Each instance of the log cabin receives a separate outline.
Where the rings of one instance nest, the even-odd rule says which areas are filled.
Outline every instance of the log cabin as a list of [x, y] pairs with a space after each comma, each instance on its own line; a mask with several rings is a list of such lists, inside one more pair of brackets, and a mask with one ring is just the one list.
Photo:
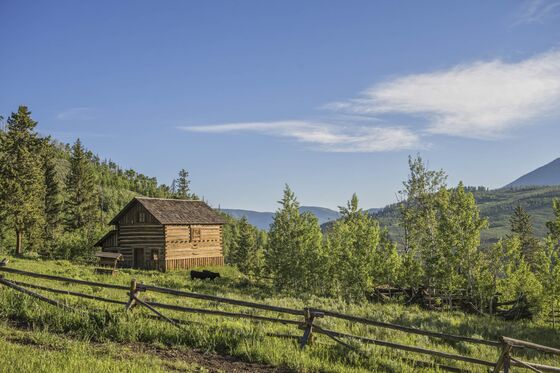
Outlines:
[[164, 270], [187, 268], [198, 266], [215, 265], [223, 265], [224, 261], [223, 254], [222, 229], [226, 220], [204, 202], [188, 200], [135, 197], [111, 220], [110, 224], [115, 226], [114, 230], [110, 231], [94, 245], [101, 248], [105, 252], [121, 253], [123, 257], [122, 266], [135, 268]]

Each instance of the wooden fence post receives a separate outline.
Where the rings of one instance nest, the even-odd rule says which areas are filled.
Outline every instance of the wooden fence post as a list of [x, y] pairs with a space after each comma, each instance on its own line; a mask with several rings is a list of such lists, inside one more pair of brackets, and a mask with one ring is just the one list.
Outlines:
[[131, 282], [129, 291], [128, 296], [129, 294], [129, 300], [126, 305], [124, 309], [128, 312], [129, 311], [135, 306], [136, 302], [136, 295], [138, 292], [136, 279], [132, 279]]
[[309, 308], [305, 308], [304, 311], [305, 322], [304, 327], [304, 334], [301, 339], [300, 346], [302, 350], [310, 340], [312, 336], [313, 323], [314, 319], [314, 315], [310, 310]]
[[312, 344], [313, 323], [315, 318], [322, 317], [324, 316], [324, 313], [314, 311], [309, 308], [305, 308], [304, 311], [305, 322], [303, 326], [304, 331], [304, 335], [302, 336], [300, 344], [300, 348], [302, 349], [308, 344]]
[[505, 373], [509, 373], [510, 369], [510, 356], [509, 351], [505, 357], [504, 362], [503, 368], [504, 372]]
[[502, 351], [499, 358], [493, 371], [494, 373], [498, 373], [501, 372], [502, 368], [503, 368], [504, 373], [509, 373], [510, 361], [510, 353], [512, 349], [512, 345], [506, 341], [502, 338]]

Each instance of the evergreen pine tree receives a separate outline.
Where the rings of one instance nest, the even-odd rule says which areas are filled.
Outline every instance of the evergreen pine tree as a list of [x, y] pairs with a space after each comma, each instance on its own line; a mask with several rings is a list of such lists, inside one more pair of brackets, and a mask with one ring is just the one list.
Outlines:
[[248, 274], [250, 265], [249, 266], [250, 257], [251, 253], [255, 250], [256, 245], [256, 241], [250, 225], [244, 215], [238, 222], [238, 231], [239, 233], [237, 238], [236, 247], [237, 249], [234, 256], [234, 262], [238, 269], [244, 274]]
[[225, 263], [231, 265], [235, 265], [235, 258], [237, 254], [237, 245], [239, 234], [238, 224], [236, 219], [225, 213], [220, 213], [227, 222], [223, 227], [223, 251], [224, 259]]
[[96, 221], [98, 202], [95, 180], [91, 163], [79, 139], [78, 138], [72, 147], [70, 162], [70, 169], [67, 177], [66, 184], [67, 198], [65, 207], [66, 215], [66, 223], [67, 229], [72, 230], [83, 228]]
[[19, 106], [17, 113], [12, 113], [7, 122], [6, 129], [2, 136], [0, 144], [0, 214], [9, 221], [16, 234], [16, 244], [15, 253], [20, 256], [23, 252], [23, 235], [29, 236], [34, 231], [38, 231], [44, 220], [43, 207], [45, 189], [44, 184], [44, 175], [40, 156], [42, 143], [35, 130], [37, 123], [32, 120], [30, 111], [24, 106]]
[[309, 213], [300, 214], [298, 201], [290, 188], [286, 185], [283, 198], [280, 202], [281, 208], [275, 213], [268, 237], [268, 243], [265, 258], [268, 271], [273, 278], [274, 285], [278, 290], [301, 291], [312, 291], [317, 283], [321, 270], [318, 266], [321, 250], [322, 235], [317, 218]]
[[258, 238], [259, 234], [256, 228], [250, 224], [245, 216], [238, 221], [238, 229], [239, 233], [237, 239], [236, 248], [237, 248], [234, 259], [233, 258], [235, 264], [241, 272], [251, 277], [260, 275], [262, 267], [262, 246], [259, 246]]
[[514, 212], [510, 219], [511, 233], [518, 237], [521, 243], [521, 252], [526, 262], [535, 270], [535, 268], [539, 254], [539, 241], [534, 237], [533, 228], [530, 215], [518, 204], [514, 211]]
[[176, 186], [176, 198], [181, 199], [190, 199], [190, 186], [189, 173], [185, 169], [181, 169], [179, 172], [177, 181]]
[[45, 230], [46, 248], [52, 248], [57, 234], [60, 228], [62, 220], [62, 200], [61, 193], [55, 161], [56, 154], [51, 144], [46, 144], [44, 155], [45, 200], [44, 198], [45, 218]]

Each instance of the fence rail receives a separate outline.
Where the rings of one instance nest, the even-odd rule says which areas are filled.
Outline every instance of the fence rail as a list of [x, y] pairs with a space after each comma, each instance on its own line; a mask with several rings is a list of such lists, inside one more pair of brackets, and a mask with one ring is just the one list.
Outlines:
[[149, 285], [139, 284], [137, 288], [140, 291], [150, 291], [174, 295], [195, 299], [212, 301], [234, 305], [259, 309], [300, 316], [304, 316], [304, 311], [290, 308], [280, 307], [259, 303], [244, 301], [204, 294], [183, 291], [153, 286]]
[[[181, 329], [189, 321], [171, 318], [161, 313], [159, 309], [214, 316], [239, 318], [297, 326], [304, 331], [302, 337], [297, 337], [300, 341], [300, 347], [304, 348], [312, 339], [312, 334], [324, 335], [344, 346], [363, 354], [365, 353], [342, 339], [346, 339], [388, 348], [468, 363], [493, 369], [494, 372], [509, 372], [511, 365], [539, 372], [553, 372], [560, 373], [560, 367], [525, 362], [512, 355], [512, 350], [521, 348], [537, 350], [542, 353], [560, 355], [559, 349], [502, 336], [500, 341], [496, 341], [437, 332], [370, 319], [317, 308], [307, 307], [303, 309], [295, 309], [204, 294], [190, 292], [137, 283], [135, 279], [131, 280], [130, 286], [118, 285], [70, 278], [26, 271], [0, 266], [0, 272], [21, 276], [109, 289], [124, 290], [128, 296], [128, 302], [62, 289], [58, 289], [23, 281], [8, 279], [0, 274], [0, 284], [54, 306], [71, 309], [67, 304], [47, 297], [28, 289], [39, 290], [52, 293], [72, 296], [124, 306], [127, 311], [138, 305], [147, 308], [158, 318], [166, 321]], [[490, 346], [496, 348], [499, 355], [498, 361], [494, 362], [472, 357], [387, 341], [330, 330], [320, 325], [316, 320], [327, 317], [339, 319], [353, 323], [395, 330], [410, 334], [422, 335], [427, 337]], [[149, 301], [139, 298], [140, 293], [153, 292], [188, 298], [201, 300], [278, 313], [278, 317], [275, 317], [213, 309], [197, 308]], [[457, 368], [434, 363], [443, 369], [457, 371]], [[285, 318], [280, 315], [304, 317], [299, 320]]]
[[353, 316], [331, 311], [312, 308], [313, 311], [325, 313], [323, 315], [332, 317], [360, 323], [368, 325], [397, 330], [412, 334], [424, 335], [430, 337], [439, 338], [454, 341], [461, 341], [482, 344], [496, 347], [501, 346], [501, 342], [495, 341], [468, 337], [443, 333], [424, 330], [406, 326], [383, 322], [373, 320], [361, 317]]

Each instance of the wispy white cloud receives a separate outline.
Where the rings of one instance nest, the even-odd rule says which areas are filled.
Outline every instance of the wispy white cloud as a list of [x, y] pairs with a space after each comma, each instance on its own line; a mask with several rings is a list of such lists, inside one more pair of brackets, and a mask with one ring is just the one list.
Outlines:
[[70, 121], [70, 120], [75, 121], [89, 120], [94, 119], [94, 115], [95, 113], [94, 109], [86, 107], [77, 107], [75, 108], [71, 108], [63, 111], [57, 114], [56, 118], [59, 120]]
[[558, 114], [560, 98], [560, 51], [552, 51], [515, 63], [510, 63], [499, 60], [472, 63], [461, 65], [445, 70], [428, 73], [408, 75], [375, 85], [368, 89], [358, 98], [326, 105], [328, 108], [356, 114], [381, 115], [393, 113], [426, 119], [426, 132], [475, 138], [495, 138], [507, 134], [512, 128], [529, 124], [545, 117]]
[[294, 120], [292, 121], [253, 122], [232, 123], [198, 126], [192, 126], [178, 127], [182, 130], [191, 132], [208, 133], [253, 132], [269, 135], [291, 138], [303, 143], [311, 145], [314, 149], [331, 152], [381, 152], [408, 149], [416, 149], [421, 147], [420, 139], [418, 135], [403, 127], [374, 127], [362, 125], [343, 125], [321, 122]]
[[[506, 62], [502, 60], [480, 61], [455, 66], [444, 70], [401, 76], [372, 86], [356, 98], [329, 104], [324, 107], [336, 110], [324, 120], [302, 120], [229, 123], [180, 127], [184, 131], [209, 133], [254, 132], [272, 136], [290, 138], [308, 145], [315, 150], [335, 152], [377, 152], [424, 148], [426, 139], [435, 134], [484, 139], [494, 139], [509, 135], [514, 128], [528, 125], [550, 118], [560, 117], [560, 50], [554, 50], [517, 62]], [[390, 123], [406, 124], [405, 126]]]
[[540, 23], [546, 22], [546, 20], [554, 18], [560, 15], [560, 1], [556, 0], [527, 0], [522, 6], [517, 13], [514, 20], [513, 25]]

